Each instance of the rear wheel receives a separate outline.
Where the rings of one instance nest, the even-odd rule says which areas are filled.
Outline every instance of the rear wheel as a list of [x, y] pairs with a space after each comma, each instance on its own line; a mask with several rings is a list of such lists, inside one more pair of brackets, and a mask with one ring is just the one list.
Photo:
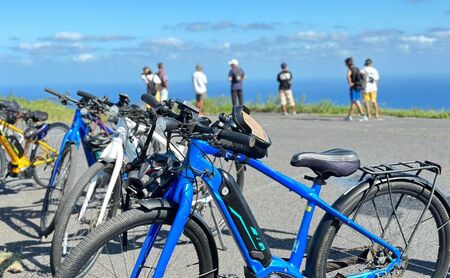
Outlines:
[[[407, 244], [431, 195], [430, 189], [421, 185], [409, 182], [395, 182], [383, 183], [373, 186], [369, 193], [367, 189], [355, 196], [349, 197], [338, 205], [338, 210], [352, 219], [357, 223], [374, 234], [401, 250], [404, 262], [401, 268], [393, 271], [391, 275], [395, 277], [446, 277], [449, 268], [450, 228], [448, 224], [449, 217], [443, 203], [435, 196], [425, 213], [415, 233], [411, 244]], [[334, 277], [339, 274], [343, 277], [353, 274], [366, 272], [378, 268], [384, 268], [387, 264], [391, 255], [387, 249], [371, 241], [330, 215], [326, 215], [321, 222], [313, 239], [312, 249], [308, 259], [308, 274], [312, 277]]]
[[[96, 225], [106, 192], [113, 170], [114, 164], [105, 164], [98, 162], [90, 167], [83, 175], [69, 194], [59, 209], [58, 218], [53, 236], [51, 248], [51, 269], [54, 274], [64, 258]], [[119, 176], [108, 206], [105, 220], [115, 216], [120, 201], [121, 181]]]
[[58, 168], [53, 168], [52, 172], [56, 171], [53, 186], [48, 185], [46, 192], [41, 213], [40, 228], [41, 226], [41, 236], [48, 236], [54, 229], [57, 210], [63, 199], [64, 194], [68, 194], [72, 188], [74, 173], [73, 175], [75, 164], [73, 159], [76, 153], [76, 148], [74, 144], [70, 144], [65, 147], [61, 155], [61, 160]]
[[[30, 162], [39, 161], [43, 161], [50, 160], [50, 162], [35, 166], [33, 176], [37, 184], [43, 187], [47, 186], [49, 182], [53, 168], [57, 158], [57, 154], [52, 152], [45, 151], [40, 145], [36, 143], [33, 147], [30, 157]], [[59, 151], [64, 136], [67, 132], [69, 130], [69, 126], [63, 123], [58, 122], [49, 124], [49, 129], [45, 137], [42, 141], [46, 143], [51, 147], [57, 151]]]
[[[163, 247], [166, 242], [167, 236], [174, 218], [176, 210], [168, 208], [156, 208], [149, 211], [134, 209], [123, 213], [111, 219], [96, 228], [79, 244], [71, 251], [58, 270], [55, 277], [106, 277], [129, 277], [138, 257], [150, 226], [154, 224], [162, 224], [161, 229], [145, 262], [141, 269], [141, 277], [152, 277]], [[165, 272], [165, 277], [213, 277], [217, 276], [210, 244], [204, 231], [194, 220], [190, 219], [185, 226], [184, 231], [177, 244]]]

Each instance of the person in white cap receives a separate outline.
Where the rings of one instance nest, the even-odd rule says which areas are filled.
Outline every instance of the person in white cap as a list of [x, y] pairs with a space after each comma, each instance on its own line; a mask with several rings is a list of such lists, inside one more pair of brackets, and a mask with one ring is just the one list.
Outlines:
[[239, 104], [239, 105], [243, 105], [244, 104], [243, 95], [243, 87], [242, 82], [245, 78], [245, 74], [242, 68], [238, 67], [239, 63], [237, 59], [232, 59], [232, 60], [228, 62], [231, 67], [231, 68], [228, 75], [228, 79], [231, 84], [231, 91], [232, 105], [235, 106]]

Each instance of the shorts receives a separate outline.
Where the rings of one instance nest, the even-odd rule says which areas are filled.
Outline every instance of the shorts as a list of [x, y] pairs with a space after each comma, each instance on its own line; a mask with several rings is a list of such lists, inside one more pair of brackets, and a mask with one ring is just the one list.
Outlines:
[[351, 102], [357, 102], [361, 101], [361, 91], [357, 89], [350, 89], [350, 98]]
[[196, 93], [195, 96], [197, 102], [202, 101], [205, 97], [206, 93]]
[[284, 90], [280, 89], [279, 91], [280, 99], [280, 103], [283, 107], [284, 106], [288, 103], [289, 103], [289, 106], [295, 106], [295, 102], [293, 97], [292, 90]]
[[364, 102], [376, 102], [377, 100], [377, 91], [373, 91], [371, 92], [367, 92], [363, 93], [363, 98]]

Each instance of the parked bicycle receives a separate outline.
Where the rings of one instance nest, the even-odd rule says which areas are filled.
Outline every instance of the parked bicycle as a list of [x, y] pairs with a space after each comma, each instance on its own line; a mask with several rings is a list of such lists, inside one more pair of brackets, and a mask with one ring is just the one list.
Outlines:
[[[58, 155], [59, 146], [62, 136], [66, 133], [69, 128], [66, 124], [58, 122], [52, 123], [44, 123], [48, 118], [48, 113], [41, 111], [31, 111], [23, 109], [15, 101], [0, 101], [0, 143], [2, 147], [0, 149], [0, 179], [4, 182], [8, 177], [19, 178], [33, 178], [39, 186], [47, 186], [52, 169]], [[24, 130], [15, 125], [23, 122]]]
[[[436, 188], [436, 179], [442, 169], [435, 163], [418, 161], [388, 164], [360, 168], [364, 173], [363, 180], [344, 194], [331, 206], [318, 196], [330, 177], [344, 177], [355, 173], [360, 167], [360, 160], [354, 151], [335, 149], [320, 153], [305, 152], [296, 154], [291, 159], [291, 166], [310, 168], [315, 175], [305, 177], [312, 182], [311, 188], [268, 167], [257, 159], [264, 157], [271, 142], [264, 130], [249, 114], [249, 110], [242, 106], [235, 106], [231, 117], [240, 132], [202, 126], [194, 117], [190, 119], [177, 115], [161, 117], [159, 121], [165, 132], [182, 137], [189, 141], [188, 152], [182, 166], [169, 173], [173, 176], [159, 186], [160, 199], [153, 198], [139, 201], [142, 207], [124, 212], [99, 226], [71, 251], [56, 273], [56, 277], [70, 277], [106, 275], [113, 277], [163, 277], [217, 277], [219, 273], [218, 255], [214, 239], [210, 230], [192, 206], [198, 176], [202, 179], [224, 217], [231, 233], [245, 261], [244, 273], [246, 277], [322, 277], [381, 277], [404, 276], [417, 277], [417, 272], [434, 277], [446, 277], [449, 266], [449, 207], [443, 195]], [[276, 181], [307, 200], [303, 218], [290, 257], [285, 259], [274, 256], [234, 179], [225, 171], [215, 168], [207, 158], [206, 154], [222, 157], [244, 163]], [[311, 247], [307, 253], [305, 271], [301, 272], [303, 259], [307, 248], [307, 237], [311, 221], [316, 207], [323, 209], [326, 213], [314, 234]], [[159, 111], [163, 110], [152, 97], [145, 96], [145, 100]], [[430, 183], [421, 176], [427, 171], [435, 177]], [[180, 115], [193, 112], [189, 106], [183, 106]]]
[[[147, 164], [147, 157], [155, 153], [152, 147], [158, 145], [157, 150], [170, 150], [174, 157], [170, 157], [171, 161], [182, 161], [186, 152], [183, 141], [171, 142], [150, 127], [157, 128], [148, 113], [134, 106], [120, 107], [116, 130], [112, 140], [100, 156], [99, 160], [85, 172], [58, 211], [59, 216], [53, 237], [51, 249], [51, 268], [54, 273], [68, 252], [77, 244], [96, 226], [115, 215], [118, 209], [125, 211], [131, 209], [131, 199], [140, 199], [149, 197], [153, 194], [160, 174], [164, 174], [167, 169], [155, 169], [159, 167], [153, 164], [154, 160], [150, 159]], [[224, 249], [221, 230], [224, 226], [224, 221], [214, 214], [211, 195], [207, 194], [205, 184], [198, 189], [197, 208], [202, 214], [214, 217], [217, 221], [208, 221], [211, 227], [218, 235]], [[215, 157], [210, 157], [215, 163], [230, 170], [242, 186], [244, 177], [244, 169], [243, 165]], [[156, 154], [154, 155], [166, 163], [167, 156]], [[211, 122], [204, 117], [203, 122], [207, 124]], [[175, 103], [168, 104], [170, 111]], [[142, 140], [142, 137], [152, 139], [148, 141]], [[146, 136], [152, 134], [151, 138]]]
[[[63, 138], [58, 156], [50, 178], [42, 206], [40, 223], [41, 231], [41, 236], [48, 236], [54, 229], [57, 209], [63, 198], [63, 195], [69, 193], [73, 185], [75, 163], [74, 158], [76, 153], [76, 149], [82, 144], [87, 162], [89, 166], [94, 164], [97, 160], [98, 151], [108, 142], [112, 130], [106, 126], [100, 115], [108, 108], [110, 103], [105, 99], [102, 100], [88, 93], [80, 91], [77, 93], [82, 99], [76, 100], [68, 96], [47, 88], [45, 91], [59, 98], [60, 102], [64, 105], [72, 104], [77, 106], [71, 126]], [[99, 130], [95, 133], [92, 131]]]

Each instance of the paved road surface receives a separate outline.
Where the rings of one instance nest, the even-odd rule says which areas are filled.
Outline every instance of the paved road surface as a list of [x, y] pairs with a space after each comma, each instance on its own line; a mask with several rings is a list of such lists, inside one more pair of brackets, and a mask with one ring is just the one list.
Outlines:
[[[430, 160], [440, 163], [444, 168], [444, 173], [439, 179], [440, 189], [450, 194], [450, 129], [450, 121], [444, 120], [386, 118], [380, 121], [358, 122], [344, 122], [340, 118], [322, 117], [306, 115], [289, 116], [283, 117], [277, 114], [260, 114], [255, 117], [265, 127], [273, 142], [269, 155], [264, 161], [270, 166], [299, 180], [310, 171], [305, 169], [293, 168], [289, 164], [292, 154], [302, 151], [321, 151], [337, 147], [352, 149], [358, 153], [363, 164], [373, 164], [383, 162], [393, 162], [409, 160]], [[42, 241], [37, 238], [37, 232], [39, 225], [39, 213], [45, 191], [34, 184], [32, 180], [10, 181], [0, 187], [0, 250], [4, 249], [18, 253], [22, 258], [27, 272], [17, 275], [5, 274], [5, 277], [47, 277], [49, 269], [48, 265], [49, 239]], [[275, 254], [284, 257], [288, 255], [300, 222], [305, 203], [292, 193], [253, 170], [248, 170], [246, 176], [245, 195]], [[225, 235], [226, 244], [231, 248], [228, 252], [220, 252], [221, 273], [232, 273], [242, 277], [243, 262], [238, 251], [233, 244], [231, 236]], [[354, 176], [340, 180], [332, 179], [323, 187], [322, 196], [327, 201], [332, 202], [355, 182], [358, 177]], [[76, 173], [80, 175], [87, 166], [81, 159]], [[318, 224], [320, 212], [312, 223], [312, 230]]]

